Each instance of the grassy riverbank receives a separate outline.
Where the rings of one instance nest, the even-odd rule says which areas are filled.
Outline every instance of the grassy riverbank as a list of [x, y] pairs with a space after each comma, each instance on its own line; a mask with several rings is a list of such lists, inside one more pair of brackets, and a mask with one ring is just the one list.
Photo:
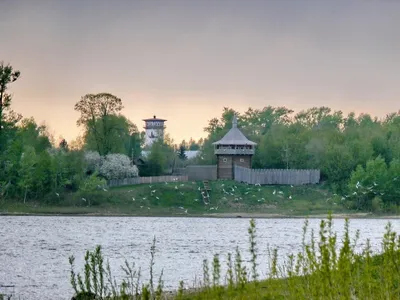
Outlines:
[[40, 201], [28, 200], [24, 203], [20, 201], [0, 201], [0, 214], [32, 214], [99, 215], [168, 216], [204, 216], [227, 217], [271, 217], [286, 216], [290, 217], [301, 216], [325, 216], [329, 211], [336, 215], [352, 215], [356, 217], [367, 217], [367, 213], [358, 214], [346, 208], [342, 201], [342, 197], [331, 193], [321, 185], [295, 186], [255, 186], [243, 184], [232, 181], [215, 181], [210, 183], [211, 189], [209, 206], [203, 203], [199, 189], [203, 183], [199, 182], [169, 183], [137, 185], [114, 188], [87, 193], [52, 194]]
[[[338, 237], [332, 229], [333, 219], [329, 217], [320, 223], [319, 233], [309, 232], [307, 220], [303, 228], [303, 242], [300, 251], [285, 258], [283, 264], [278, 263], [278, 249], [257, 249], [256, 221], [251, 220], [248, 234], [250, 261], [246, 264], [242, 259], [242, 255], [237, 249], [233, 254], [227, 253], [223, 263], [222, 254], [215, 255], [212, 261], [203, 260], [203, 275], [196, 285], [187, 287], [181, 280], [179, 290], [172, 293], [164, 292], [162, 274], [157, 279], [153, 273], [153, 266], [155, 262], [155, 241], [150, 249], [151, 256], [149, 272], [150, 276], [149, 282], [141, 282], [141, 272], [127, 263], [125, 267], [126, 278], [119, 283], [106, 278], [113, 278], [109, 267], [105, 266], [100, 247], [86, 254], [84, 272], [80, 275], [75, 272], [74, 257], [70, 257], [71, 269], [71, 283], [77, 299], [132, 299], [280, 299], [400, 299], [400, 268], [400, 237], [387, 225], [382, 241], [381, 253], [372, 253], [369, 241], [362, 241], [362, 251], [357, 249], [357, 238], [349, 235], [349, 222], [345, 223], [343, 236]], [[259, 251], [268, 251], [270, 259], [265, 279], [260, 280], [260, 266], [257, 261]], [[221, 272], [222, 264], [226, 264], [226, 272]]]

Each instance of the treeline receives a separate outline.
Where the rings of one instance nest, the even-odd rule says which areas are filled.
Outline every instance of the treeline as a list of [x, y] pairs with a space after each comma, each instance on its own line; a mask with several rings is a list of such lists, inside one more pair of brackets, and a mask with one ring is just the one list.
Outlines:
[[173, 140], [167, 135], [164, 139], [153, 144], [142, 164], [134, 164], [141, 156], [144, 145], [144, 133], [139, 131], [136, 125], [122, 114], [123, 105], [121, 99], [111, 94], [105, 93], [84, 95], [75, 105], [75, 110], [81, 114], [76, 124], [83, 129], [84, 135], [69, 143], [61, 137], [57, 142], [45, 125], [38, 125], [33, 118], [25, 118], [11, 110], [12, 96], [9, 92], [10, 85], [15, 83], [20, 76], [20, 72], [1, 62], [0, 67], [0, 199], [22, 199], [26, 201], [30, 199], [44, 200], [58, 198], [63, 193], [76, 191], [89, 192], [98, 189], [104, 189], [106, 180], [139, 176], [148, 176], [161, 175], [171, 170], [175, 166], [184, 166], [186, 158], [185, 150], [199, 148], [198, 144], [192, 139], [187, 143], [183, 141], [180, 146], [174, 144]]
[[273, 168], [320, 169], [323, 181], [327, 182], [336, 193], [341, 195], [339, 200], [349, 207], [361, 209], [395, 209], [400, 201], [400, 134], [400, 112], [388, 114], [385, 118], [379, 119], [368, 114], [361, 114], [357, 116], [353, 112], [345, 115], [340, 111], [333, 111], [327, 107], [314, 107], [297, 113], [285, 107], [274, 107], [268, 106], [261, 109], [249, 108], [245, 113], [241, 114], [229, 108], [224, 108], [221, 117], [211, 119], [205, 129], [208, 134], [202, 149], [202, 157], [197, 162], [207, 164], [216, 163], [212, 143], [223, 137], [231, 127], [232, 118], [235, 113], [238, 117], [238, 125], [247, 137], [258, 144], [253, 162], [253, 168]]
[[[253, 168], [273, 168], [320, 169], [323, 181], [338, 195], [335, 201], [355, 209], [392, 210], [399, 208], [400, 152], [400, 113], [392, 113], [381, 119], [365, 114], [356, 115], [352, 113], [345, 115], [340, 111], [334, 111], [326, 107], [316, 107], [297, 113], [285, 107], [265, 107], [261, 109], [250, 108], [241, 114], [230, 108], [224, 108], [221, 116], [210, 120], [204, 129], [208, 137], [197, 142], [192, 139], [175, 144], [168, 134], [149, 149], [144, 149], [144, 132], [140, 132], [137, 126], [122, 114], [123, 104], [121, 99], [111, 94], [105, 93], [84, 95], [73, 107], [80, 114], [77, 125], [83, 128], [83, 135], [70, 143], [61, 138], [57, 143], [44, 125], [38, 125], [33, 118], [24, 118], [11, 110], [11, 95], [8, 91], [9, 86], [19, 79], [20, 73], [8, 65], [0, 63], [0, 198], [41, 199], [50, 193], [57, 194], [68, 191], [90, 190], [102, 187], [107, 179], [137, 176], [156, 176], [170, 173], [176, 168], [183, 167], [189, 163], [198, 164], [216, 164], [213, 143], [223, 137], [231, 127], [233, 115], [237, 114], [239, 127], [248, 138], [258, 144], [253, 161]], [[200, 150], [198, 157], [189, 162], [185, 153], [188, 150]]]

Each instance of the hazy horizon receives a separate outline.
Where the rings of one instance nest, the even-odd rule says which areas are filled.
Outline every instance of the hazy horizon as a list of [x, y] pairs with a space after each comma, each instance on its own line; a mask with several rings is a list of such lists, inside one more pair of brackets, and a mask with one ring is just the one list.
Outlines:
[[45, 122], [58, 139], [59, 134], [71, 142], [81, 131], [75, 124], [79, 114], [74, 111], [74, 104], [86, 93], [109, 92], [121, 98], [125, 107], [122, 113], [142, 130], [143, 119], [155, 116], [166, 119], [167, 132], [178, 142], [184, 139], [205, 137], [203, 129], [211, 118], [220, 116], [224, 106], [243, 112], [249, 107], [284, 106], [298, 111], [316, 106], [325, 106], [345, 112], [367, 113], [380, 117], [399, 110], [400, 54], [400, 1], [264, 1], [260, 0], [240, 1], [177, 1], [104, 1], [100, 0], [64, 1], [59, 0], [47, 1], [0, 0], [0, 32], [2, 43], [0, 47], [0, 60], [21, 71], [21, 78], [10, 86], [14, 96], [12, 108], [26, 117], [33, 116], [38, 123]]

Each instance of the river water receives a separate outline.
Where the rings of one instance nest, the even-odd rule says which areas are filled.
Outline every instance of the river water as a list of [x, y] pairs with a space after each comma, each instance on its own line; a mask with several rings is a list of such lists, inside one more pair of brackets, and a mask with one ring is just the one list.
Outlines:
[[[94, 249], [96, 245], [102, 245], [104, 254], [109, 261], [114, 274], [119, 280], [123, 274], [120, 267], [126, 259], [142, 269], [143, 279], [148, 279], [151, 246], [153, 237], [156, 237], [156, 251], [154, 271], [156, 279], [163, 269], [165, 289], [176, 289], [181, 279], [185, 282], [185, 286], [190, 287], [202, 276], [202, 259], [212, 260], [213, 254], [219, 253], [222, 260], [238, 246], [245, 260], [249, 260], [248, 247], [248, 233], [249, 219], [241, 218], [184, 218], [130, 217], [51, 217], [29, 216], [0, 216], [0, 293], [12, 293], [21, 299], [70, 299], [73, 293], [69, 280], [70, 270], [68, 257], [74, 255], [76, 259], [75, 264], [78, 271], [82, 270], [85, 251]], [[268, 256], [267, 251], [268, 247], [277, 248], [282, 263], [284, 256], [300, 250], [304, 219], [256, 219], [259, 272], [262, 277], [266, 277]], [[350, 230], [354, 237], [356, 230], [361, 230], [359, 242], [361, 247], [369, 238], [375, 250], [379, 250], [386, 223], [390, 221], [395, 231], [400, 232], [400, 220], [364, 219], [353, 219], [350, 223]], [[337, 218], [334, 222], [334, 229], [341, 238], [345, 221]], [[309, 228], [318, 231], [320, 219], [309, 219]]]

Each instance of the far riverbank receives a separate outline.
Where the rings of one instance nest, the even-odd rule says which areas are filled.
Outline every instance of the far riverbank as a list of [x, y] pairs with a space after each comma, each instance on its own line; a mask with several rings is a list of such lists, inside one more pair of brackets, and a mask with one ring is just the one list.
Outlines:
[[323, 218], [330, 212], [336, 218], [399, 218], [397, 214], [382, 211], [370, 212], [350, 209], [350, 200], [332, 193], [322, 185], [286, 186], [255, 186], [229, 181], [214, 181], [209, 183], [211, 188], [209, 203], [203, 201], [200, 191], [202, 183], [198, 182], [147, 184], [120, 187], [84, 193], [79, 192], [49, 195], [44, 199], [27, 199], [25, 203], [20, 200], [9, 199], [0, 201], [0, 215], [87, 216], [116, 216], [155, 217], [195, 217], [240, 218]]

